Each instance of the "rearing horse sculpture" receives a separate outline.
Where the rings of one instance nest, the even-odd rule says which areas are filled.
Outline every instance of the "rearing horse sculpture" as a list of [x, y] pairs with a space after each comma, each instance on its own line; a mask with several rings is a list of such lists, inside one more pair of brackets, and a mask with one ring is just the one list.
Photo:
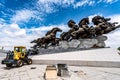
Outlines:
[[119, 24], [117, 22], [111, 23], [109, 22], [105, 25], [108, 26], [104, 31], [103, 35], [104, 34], [106, 34], [120, 27], [120, 25], [116, 26], [115, 24]]
[[33, 46], [36, 47], [34, 48], [41, 47], [47, 48], [47, 46], [49, 43], [53, 43], [56, 44], [54, 43], [58, 44], [58, 38], [56, 38], [57, 31], [58, 32], [62, 32], [62, 30], [61, 29], [56, 27], [57, 28], [53, 28], [50, 32], [49, 30], [49, 35], [48, 33], [45, 37], [39, 38], [36, 40], [31, 41], [31, 43], [35, 43], [37, 44]]
[[70, 41], [71, 39], [71, 33], [79, 29], [79, 28], [73, 20], [69, 20], [68, 23], [68, 27], [71, 29], [67, 32], [64, 32], [60, 35], [61, 39], [61, 40]]
[[94, 25], [98, 25], [98, 24], [103, 22], [107, 22], [112, 19], [108, 18], [105, 18], [101, 16], [94, 16], [92, 19], [92, 21]]
[[89, 18], [87, 17], [88, 18], [84, 18], [78, 23], [79, 27], [84, 28], [90, 28], [88, 26], [89, 22]]
[[115, 26], [115, 24], [118, 24], [116, 22], [114, 23], [107, 22], [111, 19], [110, 18], [106, 18], [99, 16], [95, 16], [94, 18], [93, 16], [92, 22], [93, 22], [95, 26], [94, 29], [95, 27], [95, 32], [96, 36], [99, 36], [103, 34], [106, 34], [117, 28], [119, 28], [119, 26]]
[[71, 35], [74, 39], [85, 38], [87, 37], [89, 26], [88, 27], [89, 22], [89, 18], [84, 18], [79, 22], [78, 26], [79, 24], [79, 29], [71, 33]]

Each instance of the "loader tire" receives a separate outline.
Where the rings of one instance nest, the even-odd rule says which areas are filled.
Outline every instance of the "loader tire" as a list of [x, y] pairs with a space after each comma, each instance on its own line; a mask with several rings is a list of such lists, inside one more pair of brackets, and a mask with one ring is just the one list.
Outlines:
[[23, 62], [22, 60], [18, 60], [16, 65], [18, 66], [16, 67], [22, 67], [24, 63]]
[[28, 58], [27, 63], [28, 65], [32, 64], [32, 59]]

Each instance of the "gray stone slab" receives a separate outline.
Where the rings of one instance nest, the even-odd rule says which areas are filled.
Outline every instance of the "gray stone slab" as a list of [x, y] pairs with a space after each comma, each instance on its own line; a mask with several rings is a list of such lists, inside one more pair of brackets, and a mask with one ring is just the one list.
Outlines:
[[71, 52], [59, 53], [44, 55], [40, 55], [34, 56], [32, 57], [33, 61], [33, 64], [63, 64], [72, 65], [87, 66], [93, 66], [108, 67], [120, 67], [120, 55], [118, 53], [117, 49], [107, 48], [103, 49], [90, 50], [82, 51], [77, 51]]

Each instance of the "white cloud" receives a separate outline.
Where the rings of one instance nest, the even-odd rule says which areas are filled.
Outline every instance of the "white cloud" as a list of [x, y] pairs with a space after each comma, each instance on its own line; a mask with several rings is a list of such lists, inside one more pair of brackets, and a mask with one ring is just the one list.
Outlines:
[[109, 3], [113, 3], [119, 1], [117, 0], [104, 0], [104, 2]]
[[25, 22], [29, 21], [33, 16], [34, 18], [34, 13], [32, 11], [28, 10], [19, 10], [21, 11], [16, 11], [16, 14], [12, 16], [14, 17], [11, 18], [11, 21], [15, 22], [15, 23], [23, 21]]
[[3, 24], [5, 21], [3, 18], [0, 18], [0, 24]]
[[94, 5], [95, 1], [89, 1], [89, 5], [91, 6]]
[[100, 0], [96, 3], [102, 3], [100, 2], [109, 3], [111, 4], [117, 2], [119, 0]]
[[109, 16], [107, 17], [111, 18], [111, 22], [118, 22], [120, 25], [120, 14], [116, 14], [116, 15]]
[[103, 2], [101, 1], [103, 0], [98, 0], [98, 2], [97, 3]]
[[27, 40], [29, 40], [27, 37], [25, 29], [21, 29], [18, 25], [19, 24], [12, 23], [14, 24], [5, 24], [1, 26], [0, 31], [1, 29], [0, 38], [0, 46], [4, 46], [6, 50], [7, 49], [9, 48], [10, 50], [12, 46], [15, 45], [26, 45], [27, 47], [28, 42], [27, 44]]
[[[40, 0], [37, 2], [39, 5], [40, 6], [36, 6], [41, 10], [42, 9], [44, 10], [45, 8], [45, 12], [50, 13], [56, 11], [57, 11], [57, 10], [54, 4], [55, 4], [62, 7], [66, 7], [71, 6], [75, 8], [76, 8], [86, 5], [92, 6], [95, 2], [94, 0], [90, 1], [92, 0], [82, 0], [78, 1], [74, 0]], [[43, 8], [41, 8], [41, 7], [42, 7]]]
[[39, 37], [43, 37], [47, 31], [51, 30], [52, 28], [57, 27], [63, 30], [63, 32], [67, 31], [68, 30], [68, 26], [66, 25], [61, 24], [59, 25], [54, 25], [46, 26], [42, 26], [38, 28], [36, 28], [26, 29], [26, 30], [28, 33], [31, 32], [31, 34], [35, 36], [36, 38]]
[[[38, 0], [37, 4], [36, 4], [37, 6], [35, 6], [38, 10], [44, 12], [44, 13], [52, 13], [58, 10], [57, 9], [56, 6], [67, 7], [73, 4], [75, 2], [75, 0]], [[55, 6], [55, 5], [57, 5]]]
[[62, 3], [63, 4], [70, 5], [74, 3], [76, 1], [74, 0], [63, 0]]
[[26, 31], [25, 30], [20, 28], [18, 25], [18, 24], [13, 23], [13, 24], [8, 25], [10, 26], [4, 27], [3, 33], [7, 34], [8, 36], [15, 37], [19, 37], [17, 36], [22, 37], [26, 35]]
[[75, 8], [81, 6], [82, 6], [87, 3], [88, 3], [88, 0], [83, 0], [85, 1], [81, 1], [77, 3], [75, 4], [77, 5], [74, 5]]
[[1, 29], [3, 30], [1, 31], [3, 35], [10, 37], [15, 37], [13, 38], [18, 37], [25, 36], [26, 34], [25, 30], [24, 29], [20, 29], [18, 25], [14, 23], [9, 25], [4, 25]]
[[75, 8], [87, 5], [91, 6], [96, 2], [94, 1], [86, 0], [82, 0], [78, 2], [75, 3], [77, 4], [74, 4], [74, 8]]
[[115, 0], [105, 0], [105, 2], [109, 3]]
[[39, 0], [38, 3], [42, 4], [40, 3], [45, 4], [53, 5], [53, 3], [58, 5], [62, 5], [61, 6], [73, 4], [75, 1], [76, 0]]
[[44, 1], [39, 0], [36, 5], [38, 6], [36, 6], [37, 10], [38, 10], [44, 13], [50, 13], [55, 11], [54, 6], [53, 8], [51, 1], [49, 4], [48, 0], [46, 1], [42, 0]]
[[51, 30], [53, 27], [58, 27], [62, 29], [64, 29], [64, 31], [68, 30], [68, 29], [67, 25], [61, 25], [63, 24], [59, 25], [44, 26], [42, 26], [38, 28], [24, 29], [20, 28], [18, 24], [14, 23], [10, 24], [7, 24], [1, 25], [0, 30], [1, 30], [0, 35], [0, 46], [4, 46], [6, 50], [7, 49], [12, 49], [13, 47], [14, 46], [21, 45], [29, 47], [33, 45], [34, 44], [30, 44], [30, 40], [31, 41], [37, 38], [43, 37], [47, 31]]
[[[16, 14], [12, 16], [11, 20], [10, 18], [11, 22], [15, 23], [24, 22], [29, 22], [30, 19], [34, 18], [41, 21], [42, 19], [43, 21], [42, 16], [41, 18], [42, 14], [41, 15], [40, 12], [32, 10], [24, 9], [26, 10], [20, 10], [16, 11]], [[39, 16], [37, 15], [40, 14], [41, 16]]]

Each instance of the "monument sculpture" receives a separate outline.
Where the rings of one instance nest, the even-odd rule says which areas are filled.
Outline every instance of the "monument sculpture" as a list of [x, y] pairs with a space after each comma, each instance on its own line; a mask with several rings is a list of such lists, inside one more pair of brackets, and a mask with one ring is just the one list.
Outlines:
[[50, 42], [52, 46], [53, 45], [59, 44], [59, 38], [56, 38], [56, 33], [58, 32], [62, 32], [62, 30], [61, 29], [56, 27], [57, 28], [54, 28], [46, 33], [45, 36], [46, 37], [39, 38], [32, 41], [30, 42], [33, 43], [37, 43], [32, 47], [35, 48], [39, 47], [43, 48], [47, 48], [47, 46]]
[[[36, 39], [32, 41], [31, 42], [31, 43], [35, 43], [36, 44], [32, 47], [35, 49], [37, 48], [41, 49], [45, 48], [43, 49], [72, 49], [70, 48], [75, 49], [83, 49], [94, 48], [98, 48], [105, 47], [105, 42], [103, 41], [107, 40], [107, 37], [102, 35], [105, 34], [106, 34], [120, 27], [120, 25], [116, 26], [117, 22], [112, 23], [108, 21], [112, 20], [110, 18], [106, 18], [101, 16], [96, 16], [92, 18], [92, 23], [95, 25], [89, 26], [90, 21], [89, 23], [89, 19], [88, 17], [84, 18], [77, 24], [76, 23], [74, 20], [69, 20], [67, 24], [70, 29], [66, 32], [62, 32], [63, 31], [61, 29], [56, 27], [57, 28], [54, 28], [46, 33], [44, 37]], [[56, 35], [57, 32], [61, 32], [60, 38], [57, 38]]]

